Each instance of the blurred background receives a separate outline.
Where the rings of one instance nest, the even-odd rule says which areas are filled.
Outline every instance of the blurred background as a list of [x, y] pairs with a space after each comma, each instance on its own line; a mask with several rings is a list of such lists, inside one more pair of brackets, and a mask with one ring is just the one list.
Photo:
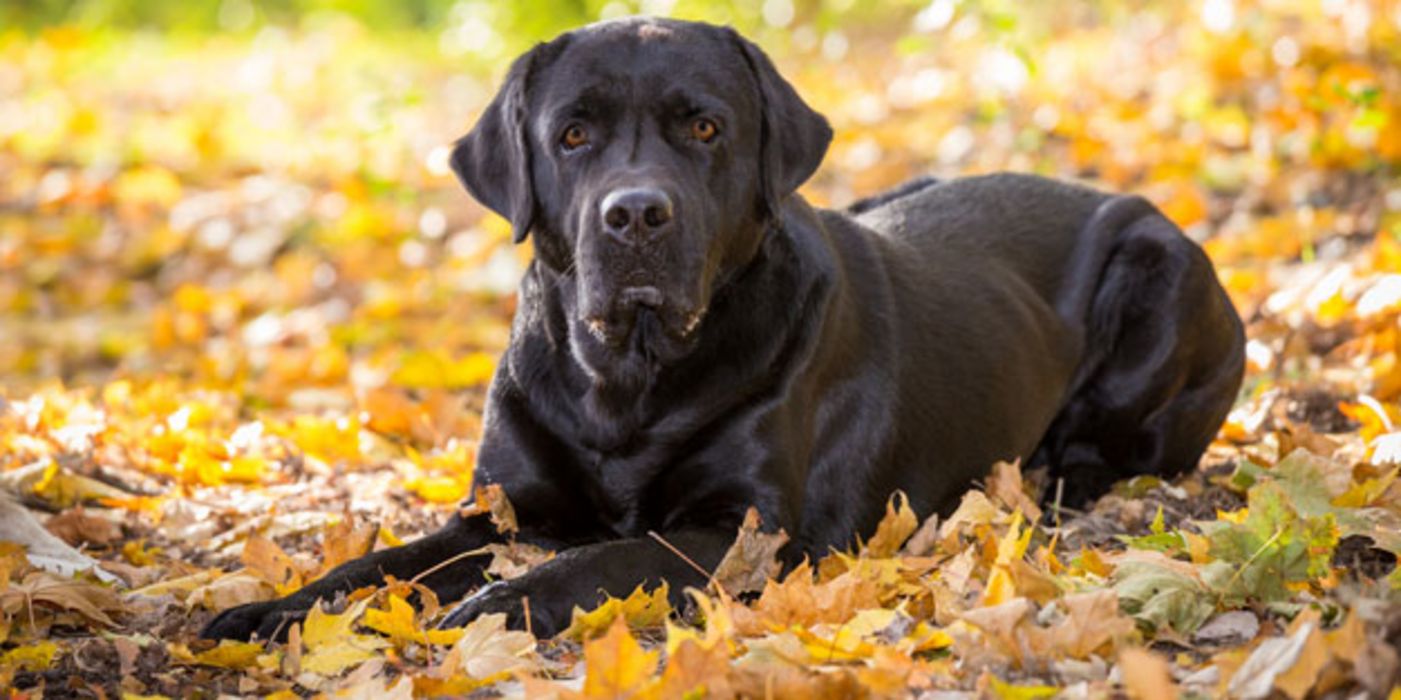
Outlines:
[[1401, 2], [1391, 0], [1230, 0], [1023, 3], [1010, 0], [646, 0], [641, 2], [585, 0], [232, 0], [192, 2], [30, 0], [0, 5], [0, 390], [14, 406], [0, 466], [26, 464], [92, 435], [138, 473], [191, 486], [285, 481], [291, 453], [341, 466], [400, 464], [411, 493], [447, 504], [466, 493], [478, 397], [506, 340], [513, 290], [530, 250], [507, 244], [507, 226], [462, 193], [446, 168], [447, 145], [471, 126], [512, 57], [530, 44], [589, 21], [640, 12], [731, 23], [765, 47], [810, 103], [830, 117], [838, 134], [824, 165], [803, 191], [818, 204], [840, 205], [918, 174], [955, 175], [1006, 169], [1038, 172], [1146, 194], [1208, 250], [1252, 329], [1250, 397], [1301, 381], [1327, 411], [1342, 397], [1368, 396], [1340, 425], [1391, 424], [1401, 386], [1395, 315], [1401, 300]]

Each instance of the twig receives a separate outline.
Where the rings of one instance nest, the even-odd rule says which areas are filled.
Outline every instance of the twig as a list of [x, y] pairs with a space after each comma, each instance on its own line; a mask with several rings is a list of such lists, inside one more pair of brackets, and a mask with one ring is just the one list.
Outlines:
[[418, 584], [422, 579], [446, 567], [470, 556], [488, 554], [492, 553], [486, 547], [482, 547], [457, 554], [419, 573], [409, 580], [410, 585]]
[[529, 596], [524, 594], [521, 598], [525, 620], [525, 624], [527, 633], [534, 637], [533, 630]]
[[708, 585], [713, 585], [727, 598], [734, 599], [714, 577], [713, 573], [709, 572], [668, 541], [661, 535], [657, 532], [653, 530], [649, 530], [648, 535], [681, 559], [707, 579]]

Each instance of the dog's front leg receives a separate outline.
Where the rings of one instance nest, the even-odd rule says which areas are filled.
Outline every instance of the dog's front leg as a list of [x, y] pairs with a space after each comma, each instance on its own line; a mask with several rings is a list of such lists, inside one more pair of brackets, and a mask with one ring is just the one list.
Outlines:
[[690, 559], [692, 564], [653, 538], [633, 538], [586, 545], [567, 550], [518, 578], [494, 583], [484, 587], [453, 609], [442, 623], [443, 627], [463, 626], [484, 613], [505, 612], [509, 626], [524, 630], [527, 604], [531, 629], [540, 639], [552, 636], [568, 627], [574, 606], [591, 609], [607, 596], [624, 597], [640, 584], [657, 585], [664, 581], [668, 584], [673, 608], [683, 605], [685, 587], [706, 585], [708, 576], [696, 567], [713, 572], [734, 539], [733, 528], [680, 531], [663, 535], [662, 539]]
[[453, 558], [501, 539], [487, 517], [456, 517], [436, 532], [404, 545], [372, 553], [341, 565], [324, 576], [293, 593], [280, 599], [242, 605], [224, 610], [202, 629], [201, 636], [208, 639], [249, 639], [255, 634], [262, 639], [284, 638], [291, 623], [302, 620], [318, 599], [331, 600], [339, 593], [347, 593], [362, 587], [382, 584], [387, 575], [402, 580], [410, 580], [437, 566], [442, 565], [420, 580], [442, 600], [453, 600], [482, 582], [482, 572], [490, 561], [490, 554]]

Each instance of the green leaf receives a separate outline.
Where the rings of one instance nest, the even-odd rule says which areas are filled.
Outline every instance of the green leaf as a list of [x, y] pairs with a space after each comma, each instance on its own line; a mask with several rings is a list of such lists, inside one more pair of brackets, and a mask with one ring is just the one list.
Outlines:
[[1181, 634], [1190, 634], [1202, 625], [1215, 611], [1214, 597], [1206, 587], [1188, 575], [1165, 566], [1145, 561], [1130, 561], [1119, 564], [1110, 580], [1119, 597], [1122, 609], [1140, 622], [1155, 630], [1168, 627]]
[[1202, 523], [1201, 527], [1210, 542], [1210, 553], [1217, 561], [1203, 567], [1203, 577], [1211, 588], [1231, 602], [1256, 599], [1268, 602], [1288, 599], [1293, 595], [1287, 584], [1305, 582], [1328, 575], [1332, 554], [1340, 536], [1333, 513], [1315, 517], [1302, 517], [1294, 508], [1289, 493], [1280, 482], [1271, 480], [1258, 482], [1249, 492], [1247, 516], [1242, 524], [1220, 521]]

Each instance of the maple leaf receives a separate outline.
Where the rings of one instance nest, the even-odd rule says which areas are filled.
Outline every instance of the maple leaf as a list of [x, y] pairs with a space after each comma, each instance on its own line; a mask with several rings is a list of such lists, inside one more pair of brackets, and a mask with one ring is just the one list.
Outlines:
[[584, 658], [587, 669], [582, 690], [582, 697], [594, 699], [616, 699], [637, 697], [649, 681], [658, 663], [659, 652], [645, 652], [630, 632], [623, 618], [616, 618], [604, 636], [584, 644]]
[[498, 483], [475, 488], [473, 501], [459, 511], [460, 516], [466, 518], [487, 514], [499, 534], [513, 533], [519, 530], [514, 510], [504, 491]]
[[363, 556], [371, 551], [380, 529], [379, 525], [374, 523], [365, 523], [358, 526], [348, 517], [324, 528], [322, 535], [322, 563], [316, 577], [323, 575], [341, 564]]
[[1203, 576], [1210, 587], [1232, 600], [1255, 598], [1267, 601], [1286, 600], [1292, 595], [1287, 584], [1308, 582], [1328, 573], [1333, 551], [1340, 537], [1332, 513], [1318, 517], [1302, 517], [1294, 509], [1284, 488], [1274, 481], [1263, 481], [1250, 488], [1247, 512], [1241, 523], [1221, 521], [1202, 523], [1201, 528], [1211, 543], [1210, 554], [1218, 560], [1203, 567]]
[[432, 629], [422, 630], [416, 619], [416, 610], [399, 594], [389, 594], [388, 599], [388, 610], [366, 609], [364, 617], [364, 625], [388, 636], [396, 645], [401, 647], [413, 643], [422, 644], [451, 645], [462, 636], [461, 630], [451, 629]]
[[781, 564], [777, 559], [778, 551], [790, 540], [783, 529], [775, 533], [760, 532], [761, 518], [756, 508], [749, 507], [735, 541], [727, 551], [712, 575], [713, 583], [732, 597], [760, 590], [781, 571]]
[[301, 572], [291, 557], [287, 554], [274, 542], [260, 535], [254, 535], [246, 539], [240, 559], [248, 570], [274, 587], [281, 596], [298, 590], [303, 584]]
[[1118, 597], [1113, 589], [1099, 589], [1066, 596], [1057, 602], [1065, 611], [1064, 618], [1050, 626], [1032, 628], [1029, 632], [1032, 648], [1052, 655], [1081, 659], [1107, 648], [1112, 648], [1131, 634], [1135, 627], [1133, 621], [1120, 615]]
[[257, 666], [258, 658], [266, 652], [263, 644], [254, 642], [242, 642], [231, 640], [222, 640], [214, 648], [192, 654], [189, 649], [183, 645], [171, 645], [169, 649], [173, 658], [179, 663], [203, 665], [238, 670]]
[[1197, 578], [1168, 563], [1140, 560], [1119, 562], [1112, 576], [1111, 585], [1120, 598], [1125, 611], [1155, 631], [1167, 628], [1182, 634], [1190, 634], [1203, 624], [1216, 610], [1216, 605], [1206, 586]]
[[462, 629], [460, 637], [440, 663], [441, 675], [463, 673], [471, 678], [486, 681], [503, 677], [516, 671], [533, 669], [537, 664], [534, 655], [536, 644], [535, 638], [526, 632], [506, 630], [506, 615], [499, 613], [492, 613], [478, 617]]
[[668, 601], [669, 586], [664, 582], [649, 594], [642, 585], [638, 585], [625, 599], [620, 600], [610, 596], [594, 610], [586, 612], [576, 606], [572, 612], [571, 625], [561, 634], [564, 638], [579, 640], [592, 638], [608, 630], [618, 619], [633, 627], [660, 627], [671, 613], [671, 607]]
[[1119, 654], [1118, 661], [1126, 693], [1134, 700], [1174, 700], [1179, 697], [1178, 688], [1171, 678], [1170, 665], [1162, 656], [1141, 648], [1127, 648]]
[[301, 659], [300, 668], [304, 672], [325, 676], [335, 675], [350, 667], [375, 658], [379, 651], [389, 646], [389, 642], [378, 636], [357, 634], [353, 631], [354, 625], [365, 613], [370, 599], [363, 599], [348, 606], [345, 612], [338, 614], [326, 613], [319, 604], [310, 609], [302, 627], [301, 638], [306, 651]]
[[1014, 511], [1020, 511], [1030, 522], [1034, 523], [1040, 520], [1042, 513], [1041, 509], [1027, 493], [1020, 469], [1020, 460], [1009, 462], [998, 461], [994, 464], [987, 479], [986, 492], [989, 497]]
[[728, 653], [719, 645], [706, 646], [694, 640], [684, 640], [672, 651], [668, 651], [666, 666], [660, 678], [659, 696], [665, 698], [701, 697], [722, 700], [734, 697], [735, 691], [728, 679], [731, 671]]
[[36, 606], [60, 609], [77, 613], [91, 622], [110, 627], [116, 624], [107, 614], [122, 611], [123, 607], [117, 595], [110, 588], [80, 580], [66, 579], [44, 571], [37, 571], [27, 574], [19, 583], [12, 583], [0, 591], [0, 611], [12, 618], [20, 614], [32, 620], [36, 613]]
[[918, 518], [908, 504], [908, 499], [903, 492], [896, 492], [888, 501], [885, 515], [878, 525], [876, 532], [864, 545], [864, 554], [873, 557], [888, 557], [894, 555], [905, 542], [915, 531], [918, 526]]

